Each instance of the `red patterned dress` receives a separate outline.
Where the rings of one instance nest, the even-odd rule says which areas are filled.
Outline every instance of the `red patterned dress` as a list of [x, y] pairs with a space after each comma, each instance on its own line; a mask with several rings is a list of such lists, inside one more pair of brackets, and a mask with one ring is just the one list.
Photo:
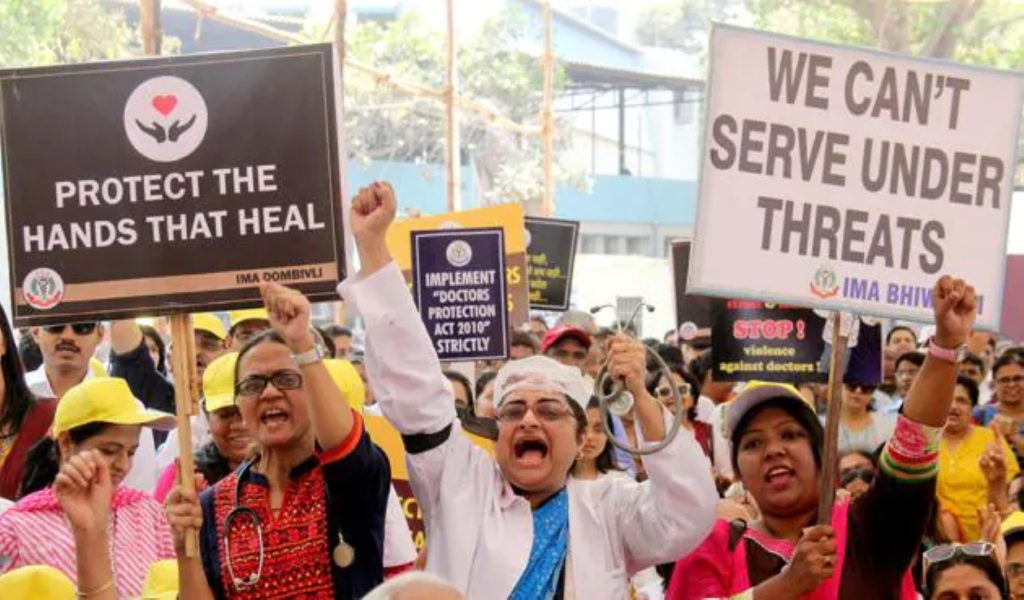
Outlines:
[[[277, 514], [272, 513], [269, 502], [269, 485], [265, 476], [251, 468], [242, 468], [220, 481], [201, 496], [204, 520], [201, 536], [201, 554], [207, 580], [216, 597], [224, 599], [309, 599], [360, 598], [383, 580], [382, 554], [384, 519], [390, 480], [390, 469], [383, 452], [373, 444], [363, 427], [361, 416], [354, 412], [355, 424], [349, 437], [335, 449], [313, 455], [292, 469], [282, 505]], [[238, 504], [256, 512], [262, 528], [263, 566], [257, 583], [250, 588], [237, 589], [232, 580], [226, 558], [225, 542], [230, 544], [231, 567], [236, 578], [243, 580], [260, 571], [259, 538], [254, 520], [245, 512], [233, 519], [229, 532], [224, 526], [228, 515], [235, 507], [236, 488], [239, 493]], [[355, 551], [354, 563], [344, 568], [334, 565], [331, 554], [338, 542], [339, 530]]]

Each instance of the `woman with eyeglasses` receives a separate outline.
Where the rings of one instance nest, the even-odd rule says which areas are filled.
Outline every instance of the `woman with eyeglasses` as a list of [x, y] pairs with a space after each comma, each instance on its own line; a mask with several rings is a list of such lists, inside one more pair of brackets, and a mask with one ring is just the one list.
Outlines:
[[675, 406], [673, 391], [677, 390], [681, 397], [685, 423], [694, 430], [695, 436], [706, 456], [712, 459], [712, 430], [710, 424], [702, 422], [697, 420], [697, 400], [700, 396], [701, 389], [698, 380], [681, 365], [676, 363], [669, 363], [670, 379], [666, 379], [664, 374], [660, 370], [649, 373], [647, 386], [648, 392], [663, 404], [668, 411], [674, 414]]
[[[981, 534], [979, 512], [997, 499], [989, 496], [991, 491], [1006, 491], [1009, 481], [1019, 473], [1020, 468], [1008, 444], [990, 428], [975, 426], [972, 422], [972, 411], [978, 400], [978, 388], [974, 381], [959, 375], [939, 450], [939, 468], [937, 484], [937, 494], [942, 506], [956, 517], [962, 529], [965, 541], [977, 541]], [[1006, 501], [1005, 492], [998, 499], [1002, 503]], [[999, 509], [1009, 510], [1008, 504]], [[999, 465], [989, 465], [997, 460]]]
[[950, 545], [938, 546], [925, 553], [925, 597], [929, 600], [1009, 600], [1010, 596], [1005, 577], [1000, 563], [995, 554], [995, 545], [985, 542], [976, 542], [964, 545]]
[[760, 518], [749, 522], [720, 520], [699, 549], [677, 563], [666, 597], [672, 600], [705, 600], [711, 598], [754, 598], [758, 600], [820, 600], [913, 599], [917, 596], [909, 569], [926, 529], [928, 510], [934, 501], [939, 437], [948, 414], [958, 369], [956, 348], [963, 348], [977, 315], [977, 298], [972, 287], [946, 276], [937, 281], [933, 294], [937, 333], [920, 374], [911, 389], [895, 429], [880, 455], [879, 467], [868, 490], [854, 501], [836, 501], [828, 525], [817, 525], [824, 434], [822, 425], [804, 396], [791, 386], [771, 383], [751, 383], [729, 404], [724, 423], [732, 444], [731, 457], [735, 472], [760, 509]]
[[[630, 576], [648, 567], [678, 557], [696, 546], [711, 528], [717, 498], [708, 463], [689, 429], [683, 428], [662, 451], [643, 458], [650, 479], [642, 484], [623, 477], [605, 477], [583, 482], [569, 475], [586, 439], [586, 406], [593, 392], [578, 370], [542, 355], [509, 362], [500, 371], [494, 383], [494, 405], [499, 427], [493, 457], [461, 435], [450, 388], [442, 375], [438, 356], [384, 239], [397, 210], [394, 191], [384, 183], [362, 189], [352, 203], [351, 222], [360, 256], [361, 272], [342, 283], [339, 289], [348, 307], [364, 319], [367, 333], [366, 366], [385, 416], [403, 435], [410, 478], [428, 530], [427, 569], [453, 582], [468, 598], [529, 600], [554, 597], [593, 600], [626, 598]], [[637, 431], [643, 446], [665, 439], [669, 415], [645, 390], [645, 351], [640, 343], [621, 336], [610, 343], [608, 371], [634, 395]]]
[[871, 384], [845, 383], [842, 392], [842, 402], [838, 443], [838, 452], [842, 453], [857, 450], [873, 454], [893, 433], [896, 423], [896, 418], [885, 415], [871, 409], [872, 397], [878, 386]]
[[[196, 491], [176, 486], [167, 497], [167, 513], [175, 534], [181, 597], [191, 600], [294, 597], [313, 598], [361, 598], [383, 580], [382, 554], [384, 523], [391, 473], [385, 456], [370, 440], [359, 413], [351, 408], [329, 372], [310, 325], [310, 303], [301, 293], [278, 285], [265, 285], [261, 290], [273, 329], [253, 337], [240, 349], [235, 368], [235, 401], [244, 423], [257, 441], [256, 454], [197, 498]], [[186, 557], [184, 550], [186, 529], [199, 529], [199, 557]]]

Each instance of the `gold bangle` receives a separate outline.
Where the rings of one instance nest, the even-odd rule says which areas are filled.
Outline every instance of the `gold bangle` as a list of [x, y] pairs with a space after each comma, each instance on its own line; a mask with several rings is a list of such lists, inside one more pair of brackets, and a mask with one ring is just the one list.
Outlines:
[[77, 594], [78, 598], [87, 598], [95, 596], [110, 589], [114, 587], [114, 582], [112, 577], [104, 584], [98, 588], [94, 590], [86, 592], [81, 590], [79, 590]]

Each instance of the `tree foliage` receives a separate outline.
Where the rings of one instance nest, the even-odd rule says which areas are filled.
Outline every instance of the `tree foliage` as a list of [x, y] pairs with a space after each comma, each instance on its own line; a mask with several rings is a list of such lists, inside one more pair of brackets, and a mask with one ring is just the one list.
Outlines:
[[[735, 0], [675, 0], [654, 5], [639, 22], [638, 36], [641, 41], [692, 51], [704, 51], [706, 45], [701, 43], [711, 21], [737, 22], [748, 20], [756, 28], [837, 43], [868, 46], [920, 56], [955, 60], [964, 63], [1014, 69], [1024, 67], [1024, 6], [1012, 0], [747, 0], [740, 8]], [[675, 37], [658, 33], [675, 30]]]
[[121, 13], [95, 0], [0, 0], [0, 67], [16, 67], [79, 62], [115, 58], [126, 56], [132, 47], [138, 45], [136, 34], [126, 23]]
[[636, 27], [637, 41], [641, 44], [647, 46], [676, 48], [692, 54], [700, 54], [704, 52], [711, 23], [716, 21], [734, 23], [741, 19], [743, 14], [743, 0], [677, 0], [673, 2], [663, 2], [653, 5], [639, 15]]
[[[521, 49], [541, 37], [534, 25], [520, 13], [510, 9], [484, 23], [474, 36], [458, 39], [458, 95], [469, 98], [512, 120], [528, 126], [538, 126], [542, 106], [543, 74], [539, 59]], [[346, 132], [349, 152], [360, 160], [390, 160], [423, 163], [443, 163], [444, 143], [443, 105], [435, 98], [418, 96], [351, 69], [346, 74]], [[462, 153], [478, 174], [487, 202], [521, 201], [530, 204], [540, 200], [542, 175], [541, 148], [538, 136], [513, 132], [474, 112], [463, 109], [460, 113]], [[405, 81], [440, 90], [444, 82], [443, 37], [413, 13], [403, 13], [397, 20], [384, 24], [368, 22], [352, 26], [346, 34], [348, 57]], [[570, 176], [559, 164], [555, 168], [563, 180]], [[561, 86], [562, 76], [556, 65], [556, 89]], [[564, 136], [555, 143], [558, 149], [566, 147]]]

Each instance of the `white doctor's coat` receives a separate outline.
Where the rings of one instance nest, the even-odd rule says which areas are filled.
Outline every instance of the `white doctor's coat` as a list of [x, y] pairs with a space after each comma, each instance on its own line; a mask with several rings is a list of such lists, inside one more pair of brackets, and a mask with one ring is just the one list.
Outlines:
[[[429, 570], [451, 581], [473, 600], [508, 599], [527, 564], [532, 544], [532, 512], [528, 501], [515, 494], [492, 457], [460, 434], [451, 389], [397, 265], [393, 263], [368, 277], [356, 276], [338, 286], [348, 306], [364, 318], [367, 332], [366, 365], [377, 399], [386, 417], [403, 434], [437, 433], [452, 427], [444, 443], [422, 453], [407, 455], [411, 483], [425, 519]], [[713, 527], [717, 497], [708, 462], [690, 430], [681, 429], [673, 442], [661, 452], [643, 458], [649, 479], [642, 484], [623, 477], [604, 477], [591, 482], [569, 478], [569, 542], [565, 597], [577, 600], [626, 599], [630, 576], [647, 567], [680, 559], [700, 544]]]

